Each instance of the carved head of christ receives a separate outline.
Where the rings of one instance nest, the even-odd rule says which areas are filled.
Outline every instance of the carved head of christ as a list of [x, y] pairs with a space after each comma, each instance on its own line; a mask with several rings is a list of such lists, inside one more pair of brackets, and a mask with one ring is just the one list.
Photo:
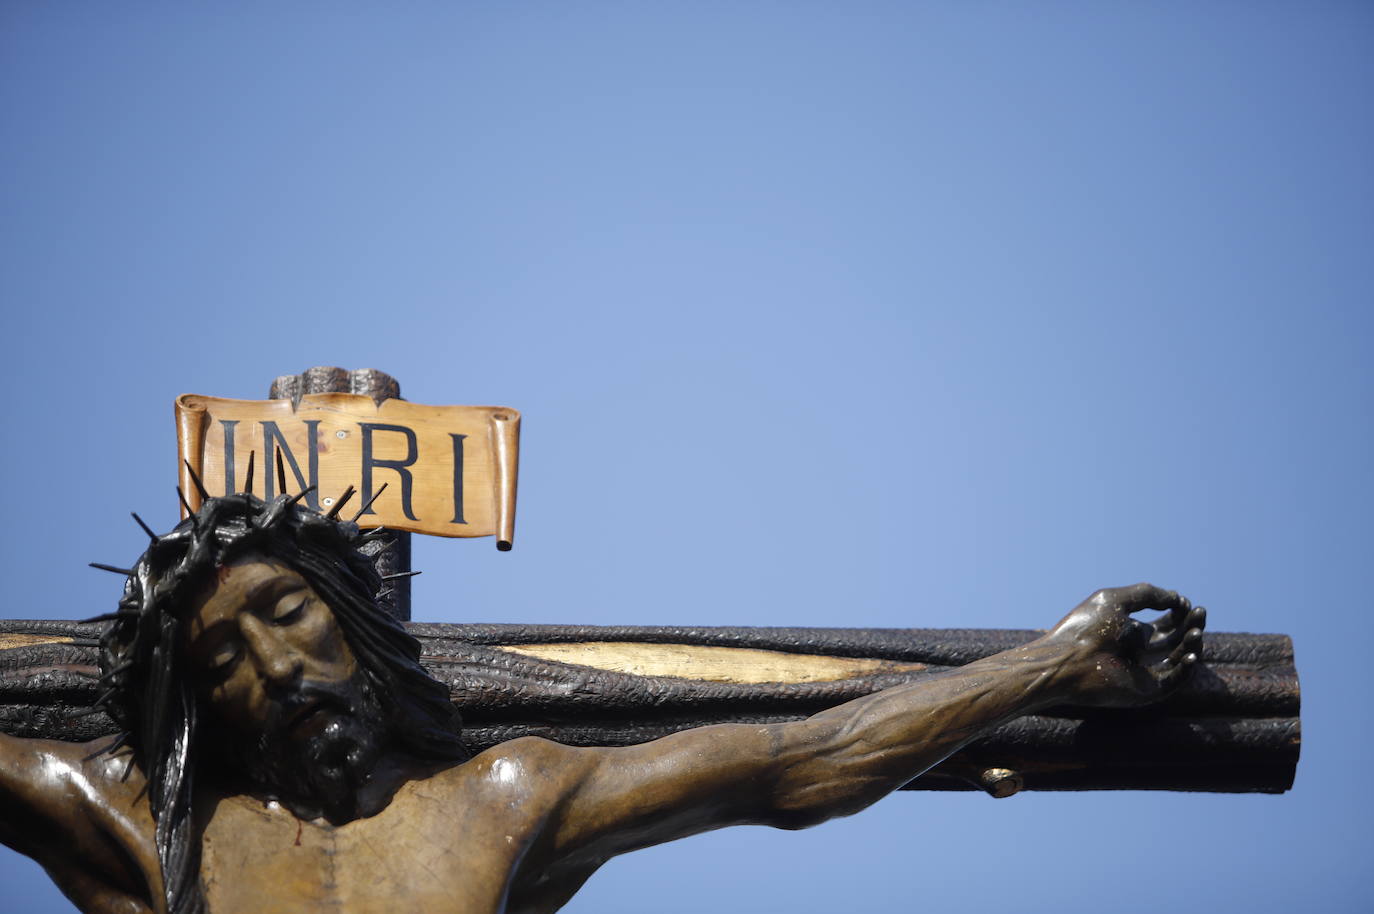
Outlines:
[[153, 541], [128, 575], [121, 603], [102, 639], [101, 667], [109, 688], [102, 705], [121, 726], [155, 789], [154, 814], [165, 804], [186, 806], [195, 767], [209, 774], [245, 774], [250, 785], [319, 814], [331, 810], [346, 817], [351, 794], [389, 739], [419, 759], [464, 759], [459, 717], [446, 688], [420, 667], [420, 644], [378, 605], [376, 596], [383, 583], [364, 547], [369, 537], [354, 524], [315, 512], [285, 494], [268, 502], [246, 494], [209, 498], [173, 531], [158, 537], [145, 527]]
[[200, 725], [257, 790], [282, 800], [302, 814], [350, 818], [358, 791], [389, 742], [389, 724], [368, 678], [362, 672], [332, 610], [297, 570], [262, 554], [250, 553], [216, 567], [193, 597], [182, 630], [183, 646], [200, 705], [206, 713]]

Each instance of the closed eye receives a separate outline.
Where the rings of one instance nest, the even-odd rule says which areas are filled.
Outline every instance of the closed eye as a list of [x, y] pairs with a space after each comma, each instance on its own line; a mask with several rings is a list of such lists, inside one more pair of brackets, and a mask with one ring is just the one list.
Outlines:
[[241, 654], [240, 646], [236, 642], [226, 641], [219, 645], [209, 654], [207, 662], [207, 672], [213, 678], [219, 680], [227, 678], [232, 671]]
[[298, 592], [284, 597], [275, 604], [270, 620], [275, 625], [290, 625], [299, 619], [303, 612], [307, 601], [307, 596]]

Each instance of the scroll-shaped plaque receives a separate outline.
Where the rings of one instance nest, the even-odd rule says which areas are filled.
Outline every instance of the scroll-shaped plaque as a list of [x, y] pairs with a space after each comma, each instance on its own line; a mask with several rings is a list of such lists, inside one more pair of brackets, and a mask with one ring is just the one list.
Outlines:
[[185, 463], [195, 470], [211, 496], [245, 491], [250, 453], [257, 453], [251, 491], [269, 499], [280, 493], [282, 476], [291, 494], [314, 487], [304, 498], [313, 509], [327, 512], [349, 485], [359, 492], [359, 508], [381, 493], [358, 519], [359, 524], [451, 537], [497, 536], [497, 549], [508, 550], [513, 542], [516, 495], [520, 413], [505, 407], [429, 406], [388, 398], [379, 404], [364, 394], [306, 394], [297, 400], [234, 400], [187, 394], [176, 398], [176, 416], [182, 489], [192, 508], [199, 507], [199, 496]]

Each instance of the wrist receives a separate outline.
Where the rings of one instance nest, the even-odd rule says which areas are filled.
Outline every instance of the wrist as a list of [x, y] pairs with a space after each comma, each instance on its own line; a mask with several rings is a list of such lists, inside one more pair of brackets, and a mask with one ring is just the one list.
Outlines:
[[1037, 709], [1072, 701], [1090, 691], [1089, 683], [1094, 669], [1093, 653], [1074, 639], [1056, 638], [1050, 633], [1017, 649], [1019, 660], [1034, 669], [1036, 683], [1034, 705]]

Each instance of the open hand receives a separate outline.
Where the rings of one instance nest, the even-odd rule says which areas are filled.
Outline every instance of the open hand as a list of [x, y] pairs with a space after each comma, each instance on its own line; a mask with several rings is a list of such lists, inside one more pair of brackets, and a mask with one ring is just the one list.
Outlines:
[[[1202, 607], [1193, 608], [1188, 598], [1143, 582], [1134, 586], [1100, 589], [1074, 608], [1045, 637], [1045, 641], [1069, 648], [1071, 680], [1075, 683], [1072, 703], [1108, 707], [1131, 707], [1159, 700], [1178, 686], [1196, 663], [1201, 649], [1206, 613]], [[1132, 613], [1150, 609], [1162, 610], [1166, 613], [1151, 623], [1130, 618]]]

